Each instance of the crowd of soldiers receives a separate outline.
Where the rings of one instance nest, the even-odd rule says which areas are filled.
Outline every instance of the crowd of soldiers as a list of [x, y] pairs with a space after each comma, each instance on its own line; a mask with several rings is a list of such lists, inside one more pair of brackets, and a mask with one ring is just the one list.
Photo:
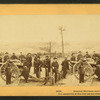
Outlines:
[[[28, 81], [28, 77], [29, 77], [30, 70], [33, 64], [34, 69], [33, 72], [34, 70], [33, 74], [36, 74], [36, 77], [39, 78], [40, 78], [40, 72], [42, 71], [42, 67], [46, 68], [45, 69], [45, 78], [50, 77], [51, 74], [54, 75], [55, 81], [56, 84], [57, 80], [57, 76], [59, 69], [59, 64], [57, 60], [57, 57], [54, 57], [52, 63], [50, 57], [49, 58], [48, 54], [42, 62], [41, 57], [36, 54], [34, 56], [34, 61], [32, 65], [32, 58], [31, 53], [29, 53], [25, 56], [21, 53], [23, 52], [21, 52], [19, 57], [16, 56], [14, 52], [10, 58], [9, 55], [6, 51], [4, 58], [4, 61], [3, 62], [9, 62], [9, 60], [10, 59], [14, 60], [15, 59], [19, 59], [23, 65], [23, 70], [22, 74], [24, 77], [26, 82]], [[82, 59], [84, 58], [89, 59], [87, 58], [92, 58], [96, 63], [96, 64], [98, 67], [99, 72], [98, 75], [99, 73], [98, 77], [100, 81], [100, 67], [99, 69], [100, 63], [100, 56], [96, 53], [94, 52], [96, 51], [93, 51], [93, 55], [91, 56], [87, 51], [85, 55], [84, 56], [80, 50], [77, 55], [77, 58], [74, 54], [73, 52], [70, 58], [70, 61], [66, 56], [65, 58], [62, 62], [61, 64], [62, 68], [61, 70], [62, 74], [62, 78], [66, 78], [66, 76], [69, 70], [69, 65], [70, 67], [69, 60], [70, 62], [73, 61], [79, 61], [81, 60], [79, 68], [79, 81], [80, 83], [84, 82], [84, 76], [85, 72], [84, 71]], [[6, 84], [10, 84], [11, 82], [11, 72], [9, 63], [8, 64], [6, 67]], [[0, 57], [0, 62], [2, 62], [2, 57], [1, 59]]]

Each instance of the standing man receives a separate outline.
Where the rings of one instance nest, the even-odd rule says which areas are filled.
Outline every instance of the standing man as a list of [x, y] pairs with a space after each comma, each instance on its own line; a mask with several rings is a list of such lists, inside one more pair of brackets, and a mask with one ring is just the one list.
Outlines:
[[79, 50], [77, 57], [78, 62], [81, 58], [83, 58], [82, 52], [80, 51]]
[[28, 69], [29, 69], [29, 73], [32, 66], [32, 60], [31, 53], [28, 53], [26, 59], [26, 60], [29, 64]]
[[65, 59], [62, 63], [61, 65], [62, 65], [63, 77], [64, 78], [66, 78], [66, 75], [69, 69], [69, 64], [66, 56]]
[[87, 51], [84, 57], [87, 58], [91, 58], [91, 57], [88, 52], [89, 51]]
[[4, 58], [4, 62], [8, 61], [6, 60], [9, 59], [8, 51], [7, 53], [6, 51]]
[[7, 86], [9, 84], [11, 84], [11, 79], [12, 71], [10, 63], [10, 59], [8, 58], [6, 63], [5, 66], [5, 72], [6, 78], [6, 82]]
[[29, 73], [29, 69], [28, 68], [29, 64], [25, 58], [23, 60], [23, 70], [21, 75], [25, 78], [25, 82], [27, 83], [28, 81]]
[[36, 77], [39, 78], [40, 78], [40, 73], [42, 65], [42, 61], [41, 61], [39, 56], [37, 57], [36, 68]]
[[23, 62], [25, 58], [25, 57], [22, 53], [21, 51], [20, 54], [19, 59], [21, 62], [22, 64]]
[[36, 67], [37, 59], [37, 55], [35, 53], [34, 58], [34, 65], [33, 63], [34, 67], [34, 75], [36, 72]]
[[46, 56], [44, 63], [45, 71], [45, 77], [48, 77], [50, 72], [50, 61], [49, 56]]
[[57, 76], [59, 65], [57, 61], [57, 59], [58, 58], [54, 57], [52, 64], [53, 73], [55, 74], [55, 84], [57, 81]]
[[97, 59], [96, 66], [96, 70], [99, 82], [100, 80], [100, 58], [99, 57], [95, 58]]
[[81, 60], [79, 66], [79, 83], [80, 83], [84, 82], [84, 78], [85, 70], [84, 66], [83, 62], [84, 64], [83, 60]]
[[18, 59], [16, 55], [15, 54], [14, 52], [11, 57], [12, 60]]

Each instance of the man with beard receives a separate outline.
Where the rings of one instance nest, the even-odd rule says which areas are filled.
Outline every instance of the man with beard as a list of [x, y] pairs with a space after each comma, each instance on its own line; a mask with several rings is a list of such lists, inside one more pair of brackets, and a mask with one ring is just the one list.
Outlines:
[[66, 75], [69, 69], [69, 64], [66, 56], [65, 59], [62, 63], [61, 65], [62, 65], [63, 77], [64, 78], [66, 78]]

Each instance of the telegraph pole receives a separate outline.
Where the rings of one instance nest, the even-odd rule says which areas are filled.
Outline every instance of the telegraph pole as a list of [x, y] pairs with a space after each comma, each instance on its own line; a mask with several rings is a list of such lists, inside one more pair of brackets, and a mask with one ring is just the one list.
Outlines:
[[64, 48], [63, 35], [63, 31], [65, 31], [65, 29], [61, 26], [60, 25], [59, 29], [61, 33], [62, 45], [62, 57], [64, 57]]

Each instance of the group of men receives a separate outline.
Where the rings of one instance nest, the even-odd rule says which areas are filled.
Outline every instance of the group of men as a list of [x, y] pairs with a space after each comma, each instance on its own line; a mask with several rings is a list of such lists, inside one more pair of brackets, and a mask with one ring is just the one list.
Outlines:
[[[57, 77], [59, 68], [59, 64], [57, 60], [57, 57], [54, 57], [52, 63], [50, 57], [48, 56], [46, 56], [44, 60], [41, 60], [40, 56], [36, 55], [35, 53], [34, 58], [33, 64], [32, 63], [32, 58], [31, 53], [28, 53], [26, 57], [21, 53], [23, 52], [21, 52], [19, 57], [16, 56], [14, 52], [13, 54], [10, 58], [8, 53], [5, 53], [4, 59], [4, 63], [5, 62], [9, 59], [15, 60], [13, 59], [19, 59], [23, 65], [23, 70], [22, 74], [24, 77], [26, 82], [28, 81], [28, 77], [30, 72], [30, 70], [32, 66], [33, 65], [34, 69], [34, 74], [36, 74], [36, 77], [39, 78], [40, 78], [40, 72], [42, 71], [42, 67], [46, 68], [45, 69], [45, 76], [46, 78], [50, 76], [51, 74], [54, 75], [55, 79], [55, 84], [57, 81]], [[70, 61], [78, 61], [82, 59], [83, 58], [90, 58], [95, 59], [93, 60], [97, 62], [97, 65], [100, 65], [100, 60], [98, 59], [100, 59], [99, 55], [94, 52], [96, 51], [94, 51], [92, 56], [91, 57], [87, 51], [86, 53], [83, 57], [83, 55], [81, 51], [79, 51], [77, 57], [76, 57], [73, 52], [70, 58]], [[66, 78], [66, 76], [69, 70], [69, 61], [67, 57], [64, 57], [66, 58], [62, 61], [61, 65], [62, 67], [61, 72], [62, 70], [62, 78]], [[79, 67], [79, 81], [80, 83], [84, 82], [84, 74], [85, 72], [83, 70], [83, 63], [81, 60], [81, 63]], [[9, 63], [6, 67], [6, 84], [10, 84], [11, 82], [11, 72], [9, 68]], [[100, 80], [100, 77], [99, 78]]]
[[22, 74], [25, 78], [26, 83], [27, 82], [30, 70], [30, 69], [32, 65], [32, 60], [31, 53], [28, 53], [26, 56], [26, 57], [21, 53], [23, 52], [20, 52], [20, 56], [18, 58], [15, 54], [14, 52], [11, 57], [9, 56], [8, 52], [6, 52], [4, 57], [5, 58], [0, 61], [0, 62], [4, 62], [5, 64], [5, 70], [6, 80], [6, 84], [11, 84], [11, 77], [12, 73], [11, 62], [14, 60], [20, 60], [20, 61], [23, 65], [23, 70]]

